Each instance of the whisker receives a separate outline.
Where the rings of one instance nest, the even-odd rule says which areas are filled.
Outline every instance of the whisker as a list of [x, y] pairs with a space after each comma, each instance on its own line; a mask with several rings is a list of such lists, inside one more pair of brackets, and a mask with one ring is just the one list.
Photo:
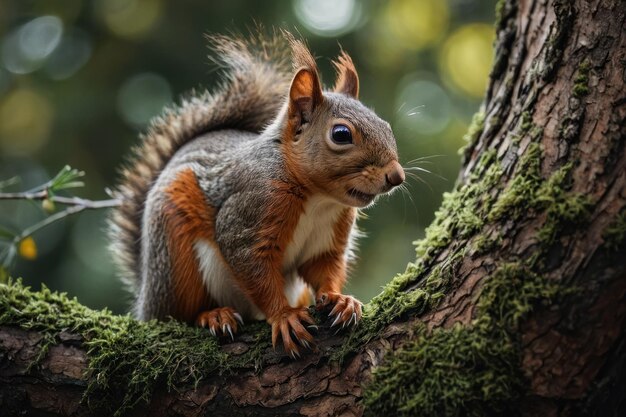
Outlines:
[[406, 222], [406, 198], [407, 196], [413, 208], [413, 212], [417, 213], [418, 211], [417, 207], [413, 198], [409, 190], [408, 189], [407, 184], [403, 184], [398, 187], [400, 190], [403, 197], [404, 205], [403, 204], [404, 210], [403, 209], [404, 213], [405, 220]]
[[434, 176], [442, 180], [447, 181], [449, 180], [447, 178], [421, 167], [403, 167], [404, 171], [408, 173], [409, 172], [414, 171], [423, 172]]
[[418, 105], [408, 110], [406, 114], [407, 116], [411, 116], [421, 113], [416, 111], [416, 110], [420, 108], [424, 108], [426, 106], [424, 105]]
[[408, 178], [411, 178], [416, 180], [422, 183], [427, 186], [430, 190], [432, 193], [433, 191], [433, 190], [429, 183], [414, 173], [410, 172], [407, 172], [406, 174]]
[[434, 158], [446, 156], [444, 155], [440, 154], [436, 154], [434, 155], [430, 155], [417, 158], [411, 160], [406, 163], [408, 164], [413, 163], [419, 161], [421, 161]]
[[415, 210], [417, 210], [415, 203], [410, 192], [405, 184], [403, 184], [399, 186], [399, 188], [403, 197], [406, 195], [408, 197], [412, 204]]
[[424, 168], [415, 166], [413, 167], [404, 167], [402, 168], [406, 171], [409, 171], [414, 170], [427, 173], [430, 174], [432, 174], [432, 172]]
[[435, 163], [432, 161], [425, 160], [421, 161], [407, 162], [406, 165], [408, 166], [420, 164], [431, 164]]

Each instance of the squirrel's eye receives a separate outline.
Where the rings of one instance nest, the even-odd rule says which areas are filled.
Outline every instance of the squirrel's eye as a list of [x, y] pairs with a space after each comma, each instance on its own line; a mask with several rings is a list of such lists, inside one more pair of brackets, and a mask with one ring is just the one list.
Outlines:
[[352, 136], [350, 129], [345, 125], [341, 124], [336, 124], [338, 125], [333, 126], [332, 130], [331, 135], [333, 142], [339, 145], [345, 145], [353, 143]]

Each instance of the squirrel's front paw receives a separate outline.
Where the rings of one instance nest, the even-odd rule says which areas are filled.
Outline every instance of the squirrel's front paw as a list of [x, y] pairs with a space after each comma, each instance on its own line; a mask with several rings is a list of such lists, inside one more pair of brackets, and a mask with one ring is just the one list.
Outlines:
[[221, 307], [199, 313], [196, 319], [196, 326], [208, 328], [212, 335], [216, 336], [220, 334], [225, 335], [229, 334], [232, 340], [234, 340], [234, 333], [236, 333], [238, 329], [237, 322], [243, 324], [242, 316], [230, 307]]
[[334, 319], [331, 327], [342, 324], [342, 327], [349, 326], [358, 322], [362, 316], [362, 303], [354, 297], [334, 292], [321, 292], [317, 294], [316, 301], [316, 306], [317, 310], [322, 310], [331, 305], [335, 305], [329, 313], [329, 317]]
[[298, 345], [294, 341], [294, 339], [302, 346], [310, 349], [313, 341], [313, 337], [305, 328], [301, 322], [312, 324], [314, 323], [307, 310], [303, 308], [287, 308], [280, 313], [272, 317], [268, 320], [272, 327], [272, 343], [275, 349], [277, 344], [279, 333], [281, 336], [285, 351], [295, 359], [296, 356], [300, 356]]

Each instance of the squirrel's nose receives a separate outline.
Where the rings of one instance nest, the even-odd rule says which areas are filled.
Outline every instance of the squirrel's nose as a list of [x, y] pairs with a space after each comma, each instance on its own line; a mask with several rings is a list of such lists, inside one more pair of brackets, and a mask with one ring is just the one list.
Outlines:
[[387, 183], [393, 186], [397, 186], [403, 183], [405, 179], [405, 174], [403, 169], [398, 161], [394, 161], [389, 162], [386, 174], [385, 173]]

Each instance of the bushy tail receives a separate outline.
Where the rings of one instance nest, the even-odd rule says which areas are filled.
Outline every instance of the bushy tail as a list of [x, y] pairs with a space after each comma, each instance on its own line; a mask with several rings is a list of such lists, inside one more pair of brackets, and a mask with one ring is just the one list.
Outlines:
[[133, 150], [131, 158], [122, 171], [122, 180], [115, 192], [115, 197], [121, 200], [121, 205], [113, 210], [109, 220], [109, 234], [113, 256], [127, 284], [134, 288], [138, 287], [140, 276], [140, 260], [142, 213], [148, 191], [164, 167], [177, 150], [192, 139], [209, 131], [230, 128], [259, 132], [272, 121], [283, 104], [292, 74], [289, 43], [284, 36], [275, 35], [267, 38], [259, 36], [248, 40], [225, 36], [214, 36], [209, 38], [214, 53], [213, 60], [223, 69], [224, 79], [214, 92], [207, 92], [184, 99], [179, 106], [166, 110], [163, 115], [152, 121], [147, 133], [141, 137], [141, 141]]

